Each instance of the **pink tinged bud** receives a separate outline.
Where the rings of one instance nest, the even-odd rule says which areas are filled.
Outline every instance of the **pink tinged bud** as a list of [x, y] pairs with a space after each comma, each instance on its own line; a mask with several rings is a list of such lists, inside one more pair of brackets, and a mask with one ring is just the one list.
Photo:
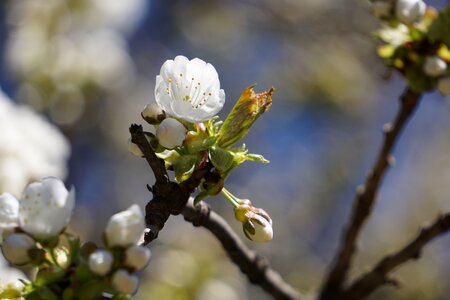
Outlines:
[[117, 291], [124, 294], [133, 294], [136, 292], [138, 285], [139, 282], [137, 276], [131, 275], [125, 270], [121, 269], [119, 269], [113, 274], [112, 279], [112, 284]]
[[447, 78], [442, 78], [438, 80], [437, 87], [438, 91], [443, 95], [450, 95], [450, 77], [445, 77]]
[[113, 215], [109, 220], [105, 230], [105, 234], [108, 246], [112, 247], [117, 246], [122, 247], [126, 247], [136, 245], [145, 229], [145, 222], [143, 214], [139, 206], [137, 205], [133, 205], [126, 210]]
[[160, 145], [168, 149], [172, 149], [176, 147], [181, 146], [186, 137], [187, 129], [180, 122], [175, 119], [171, 118], [166, 118], [158, 127], [156, 131], [156, 135], [159, 141]]
[[446, 62], [440, 58], [436, 56], [430, 56], [425, 58], [424, 66], [423, 69], [425, 73], [429, 76], [436, 77], [441, 75], [445, 73], [447, 66]]
[[3, 254], [6, 259], [13, 264], [18, 265], [23, 265], [31, 261], [30, 254], [29, 256], [29, 251], [36, 248], [36, 243], [31, 237], [26, 234], [22, 233], [18, 233], [16, 234], [12, 234], [6, 237], [2, 246]]
[[128, 151], [134, 155], [138, 157], [142, 157], [144, 156], [142, 152], [138, 146], [131, 141], [131, 136], [128, 140]]
[[421, 0], [397, 0], [396, 5], [395, 12], [398, 20], [402, 23], [406, 25], [411, 25], [416, 22], [420, 21], [425, 13], [426, 8], [426, 4]]
[[246, 236], [249, 239], [256, 242], [267, 242], [273, 239], [273, 233], [272, 222], [270, 218], [268, 219], [258, 214], [251, 212], [247, 213], [248, 218], [248, 222], [243, 223], [243, 229]]
[[89, 257], [88, 264], [90, 270], [94, 273], [101, 276], [105, 275], [111, 271], [112, 265], [114, 260], [112, 255], [109, 251], [103, 250], [96, 250], [96, 251], [92, 253]]
[[125, 258], [124, 265], [133, 269], [137, 271], [145, 267], [148, 263], [150, 259], [151, 255], [151, 253], [149, 249], [144, 247], [138, 246], [131, 246], [126, 250], [125, 254]]
[[61, 180], [52, 177], [48, 177], [39, 182], [33, 182], [26, 187], [21, 198], [19, 213], [19, 224], [22, 229], [37, 239], [41, 239], [46, 240], [59, 235], [70, 221], [75, 201], [75, 195], [73, 187], [69, 192]]
[[385, 18], [390, 16], [392, 11], [392, 5], [390, 1], [386, 1], [381, 0], [377, 1], [374, 1], [372, 4], [372, 10], [375, 17], [380, 18]]

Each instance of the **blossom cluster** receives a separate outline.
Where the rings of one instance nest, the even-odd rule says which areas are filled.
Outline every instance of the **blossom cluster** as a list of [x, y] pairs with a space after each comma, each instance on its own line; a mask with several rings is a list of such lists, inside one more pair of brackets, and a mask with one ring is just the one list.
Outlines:
[[0, 195], [0, 232], [2, 253], [9, 263], [17, 266], [30, 265], [36, 268], [36, 275], [31, 281], [13, 282], [0, 287], [0, 299], [15, 299], [21, 297], [33, 299], [60, 299], [61, 294], [66, 299], [100, 299], [102, 295], [108, 294], [115, 299], [128, 299], [137, 291], [138, 279], [134, 273], [146, 266], [150, 258], [150, 251], [146, 248], [137, 245], [145, 227], [144, 217], [140, 208], [136, 205], [111, 217], [104, 232], [105, 247], [102, 248], [91, 242], [81, 244], [78, 238], [64, 231], [71, 217], [75, 202], [74, 188], [67, 190], [62, 181], [52, 177], [28, 184], [19, 200], [7, 192]]
[[433, 7], [427, 6], [423, 0], [398, 0], [394, 1], [384, 0], [373, 0], [372, 5], [374, 15], [384, 23], [384, 27], [376, 32], [376, 36], [383, 43], [378, 50], [379, 56], [383, 58], [388, 66], [397, 70], [406, 78], [411, 88], [418, 92], [429, 91], [436, 88], [441, 94], [446, 95], [450, 94], [450, 29], [448, 25], [450, 20], [450, 7], [438, 13]]
[[0, 90], [0, 130], [1, 134], [0, 151], [0, 193], [8, 191], [15, 196], [19, 196], [24, 187], [31, 181], [47, 176], [54, 176], [60, 178], [64, 178], [67, 172], [66, 165], [70, 151], [69, 144], [67, 140], [56, 127], [51, 124], [42, 117], [33, 112], [30, 108], [24, 105], [17, 105]]
[[[207, 197], [222, 192], [236, 210], [239, 205], [238, 201], [233, 201], [224, 188], [224, 182], [230, 172], [247, 160], [268, 163], [266, 159], [260, 155], [254, 154], [249, 154], [244, 145], [240, 147], [233, 147], [249, 130], [258, 117], [271, 107], [273, 89], [259, 94], [254, 93], [253, 86], [245, 89], [238, 101], [224, 122], [218, 121], [218, 113], [225, 104], [225, 92], [220, 86], [219, 76], [214, 66], [198, 58], [190, 59], [180, 55], [171, 60], [167, 60], [161, 67], [160, 74], [156, 76], [155, 95], [156, 103], [148, 104], [141, 113], [143, 119], [156, 128], [156, 135], [146, 131], [149, 142], [158, 157], [164, 160], [166, 168], [174, 171], [175, 179], [179, 182], [187, 181], [197, 171], [206, 170], [208, 175], [203, 177], [199, 186], [200, 191], [195, 198], [195, 204]], [[238, 218], [243, 224], [246, 236], [254, 240], [270, 240], [272, 236], [272, 226], [270, 218], [264, 219], [260, 222], [251, 222], [258, 217]], [[255, 230], [249, 230], [248, 224], [256, 224], [265, 228], [270, 226], [270, 233], [263, 239], [250, 237], [255, 235]], [[140, 158], [144, 155], [138, 146], [129, 139], [129, 151]]]
[[134, 74], [134, 65], [128, 53], [125, 35], [133, 30], [144, 15], [148, 3], [144, 0], [80, 0], [71, 2], [55, 0], [24, 0], [9, 2], [9, 23], [12, 28], [6, 44], [6, 59], [12, 70], [21, 81], [18, 91], [20, 96], [38, 109], [48, 109], [50, 115], [55, 122], [66, 125], [72, 124], [80, 118], [86, 106], [84, 102], [92, 100], [93, 91], [99, 90], [108, 94], [127, 86], [129, 80]]

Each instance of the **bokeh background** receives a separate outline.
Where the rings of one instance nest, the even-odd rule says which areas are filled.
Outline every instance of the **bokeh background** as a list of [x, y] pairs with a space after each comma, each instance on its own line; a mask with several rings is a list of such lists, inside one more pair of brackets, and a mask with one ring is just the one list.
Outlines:
[[[0, 193], [7, 191], [19, 194], [26, 182], [48, 175], [65, 176], [66, 184], [76, 186], [77, 206], [71, 228], [85, 239], [98, 241], [110, 215], [135, 203], [144, 207], [150, 196], [145, 186], [155, 179], [146, 163], [127, 152], [128, 127], [132, 123], [145, 123], [139, 116], [143, 107], [154, 100], [155, 77], [164, 61], [181, 54], [191, 58], [198, 57], [216, 66], [227, 100], [220, 116], [224, 118], [244, 88], [257, 82], [257, 92], [275, 86], [274, 105], [255, 125], [244, 141], [252, 152], [262, 154], [272, 162], [267, 165], [246, 163], [228, 179], [227, 186], [233, 193], [268, 211], [274, 222], [275, 237], [269, 244], [246, 243], [267, 257], [288, 282], [306, 292], [316, 291], [339, 242], [340, 232], [348, 217], [356, 187], [362, 182], [374, 159], [382, 138], [381, 127], [394, 116], [404, 83], [396, 74], [389, 74], [375, 54], [375, 44], [370, 33], [380, 25], [371, 15], [369, 3], [364, 0], [190, 0], [2, 0], [0, 4], [0, 86], [4, 93], [1, 100], [9, 105], [0, 106]], [[367, 270], [384, 255], [397, 249], [413, 237], [424, 222], [433, 220], [438, 213], [450, 210], [450, 101], [433, 92], [426, 95], [395, 151], [396, 164], [386, 177], [373, 216], [364, 230], [353, 272], [353, 277]], [[200, 299], [239, 300], [270, 299], [257, 287], [251, 286], [228, 259], [218, 243], [206, 230], [195, 228], [180, 217], [172, 217], [152, 247], [152, 262], [142, 274], [141, 287], [135, 299]], [[375, 293], [370, 299], [447, 299], [450, 292], [450, 240], [447, 236], [427, 247], [421, 260], [401, 267], [395, 274], [404, 282], [402, 289], [384, 288]], [[228, 203], [219, 196], [206, 201], [244, 237]], [[426, 3], [441, 8], [449, 1], [437, 0]], [[24, 114], [40, 114], [39, 122], [30, 121]], [[37, 133], [40, 125], [45, 132]]]

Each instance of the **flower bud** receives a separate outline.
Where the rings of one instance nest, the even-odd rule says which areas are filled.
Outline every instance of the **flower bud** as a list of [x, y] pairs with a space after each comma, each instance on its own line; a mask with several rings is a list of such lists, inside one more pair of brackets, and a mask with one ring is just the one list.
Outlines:
[[74, 206], [75, 199], [74, 190], [68, 191], [65, 187], [63, 182], [56, 178], [48, 177], [39, 182], [34, 182], [28, 185], [24, 191], [21, 199], [19, 215], [19, 224], [22, 229], [37, 239], [47, 240], [53, 237], [57, 237], [69, 222]]
[[143, 157], [144, 156], [139, 146], [132, 142], [131, 137], [128, 140], [128, 151], [134, 155], [139, 157]]
[[372, 4], [372, 10], [375, 17], [380, 18], [386, 18], [390, 16], [391, 14], [392, 9], [392, 5], [389, 1], [377, 0], [379, 1], [374, 1]]
[[446, 62], [437, 56], [430, 56], [425, 58], [424, 66], [423, 69], [426, 75], [434, 77], [440, 76], [440, 75], [444, 74], [447, 68]]
[[402, 23], [406, 25], [411, 25], [421, 19], [425, 13], [426, 8], [426, 4], [421, 0], [396, 0], [396, 7], [395, 12], [398, 20]]
[[125, 247], [129, 246], [134, 245], [138, 242], [142, 234], [145, 229], [145, 223], [143, 213], [138, 205], [133, 205], [126, 210], [113, 215], [109, 220], [105, 230], [105, 233], [107, 244], [112, 247], [116, 246]]
[[26, 234], [22, 233], [16, 233], [10, 235], [6, 237], [2, 246], [3, 254], [6, 259], [11, 263], [17, 265], [23, 265], [31, 261], [31, 259], [28, 252], [36, 247], [36, 243], [31, 237]]
[[148, 263], [150, 259], [151, 253], [149, 249], [141, 246], [131, 246], [126, 250], [125, 254], [125, 258], [124, 265], [128, 267], [132, 268], [137, 271], [145, 267]]
[[440, 93], [445, 96], [450, 94], [450, 77], [447, 77], [439, 79], [437, 84], [437, 88]]
[[247, 238], [253, 241], [258, 242], [265, 242], [269, 241], [273, 238], [273, 234], [272, 221], [268, 213], [260, 208], [253, 207], [251, 201], [247, 199], [241, 199], [238, 201], [239, 205], [235, 207], [235, 215], [236, 219], [243, 223], [243, 230]]
[[105, 250], [96, 250], [96, 251], [92, 253], [89, 257], [88, 262], [89, 269], [94, 273], [101, 276], [105, 275], [110, 272], [112, 267], [113, 261], [113, 256], [109, 251]]
[[156, 135], [159, 141], [160, 145], [168, 149], [172, 149], [176, 147], [181, 146], [186, 137], [187, 130], [182, 123], [175, 119], [171, 118], [165, 118], [158, 127], [156, 131]]
[[141, 113], [141, 116], [150, 124], [158, 124], [164, 120], [166, 116], [164, 111], [155, 103], [151, 103], [146, 105]]
[[130, 275], [126, 270], [120, 269], [113, 274], [112, 279], [112, 284], [117, 291], [124, 294], [133, 294], [137, 290], [138, 284], [138, 279], [135, 275]]
[[272, 222], [270, 218], [268, 219], [258, 214], [254, 213], [249, 213], [247, 222], [243, 223], [243, 230], [247, 238], [253, 241], [258, 242], [267, 242], [273, 239], [273, 233]]

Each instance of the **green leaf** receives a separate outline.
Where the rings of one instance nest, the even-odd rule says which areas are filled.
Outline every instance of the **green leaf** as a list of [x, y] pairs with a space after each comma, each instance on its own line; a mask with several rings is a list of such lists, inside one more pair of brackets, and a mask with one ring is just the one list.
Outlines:
[[227, 171], [232, 167], [234, 160], [234, 155], [228, 151], [220, 147], [216, 146], [215, 147], [211, 147], [209, 151], [209, 156], [210, 160], [215, 167], [222, 173]]
[[35, 283], [38, 286], [44, 286], [56, 281], [57, 281], [65, 276], [66, 272], [64, 269], [54, 265], [51, 265], [51, 266], [44, 268], [40, 270], [39, 271], [36, 276]]
[[219, 131], [217, 141], [218, 145], [224, 148], [230, 147], [246, 135], [255, 121], [266, 111], [270, 108], [272, 101], [273, 88], [262, 93], [256, 94], [252, 86], [245, 89], [230, 113], [228, 115]]
[[246, 154], [246, 159], [250, 161], [265, 163], [269, 163], [270, 161], [266, 159], [261, 155], [257, 154]]
[[174, 170], [175, 174], [175, 179], [179, 182], [185, 181], [186, 180], [191, 176], [194, 171], [198, 159], [198, 155], [190, 154], [189, 154], [181, 156], [179, 159], [177, 159], [173, 165]]
[[450, 48], [450, 7], [447, 8], [440, 12], [436, 19], [432, 23], [429, 28], [428, 37], [431, 42], [437, 42], [441, 41], [445, 43]]
[[204, 151], [208, 149], [215, 144], [216, 140], [216, 137], [208, 137], [204, 139], [195, 140], [191, 141], [187, 144], [187, 146], [189, 153], [196, 153]]

